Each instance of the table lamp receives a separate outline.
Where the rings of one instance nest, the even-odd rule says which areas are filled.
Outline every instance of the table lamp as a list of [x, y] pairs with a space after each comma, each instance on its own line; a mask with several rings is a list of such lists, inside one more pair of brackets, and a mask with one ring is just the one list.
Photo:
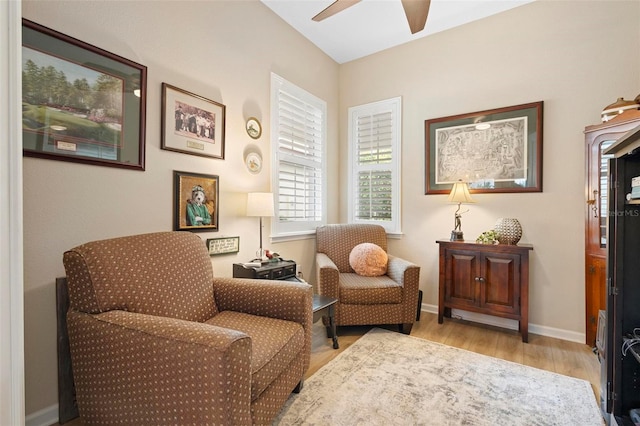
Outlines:
[[263, 226], [262, 221], [263, 217], [274, 217], [274, 201], [272, 193], [256, 192], [256, 193], [247, 193], [247, 202], [246, 215], [250, 217], [260, 217], [260, 247], [256, 254], [257, 260], [264, 261], [268, 260], [266, 257], [265, 252], [263, 248], [262, 231]]
[[454, 230], [452, 230], [450, 240], [453, 241], [460, 241], [464, 240], [463, 233], [461, 229], [461, 215], [467, 211], [460, 212], [461, 204], [464, 203], [476, 203], [471, 197], [467, 183], [460, 180], [454, 184], [448, 198], [448, 202], [458, 203], [458, 207], [454, 215]]

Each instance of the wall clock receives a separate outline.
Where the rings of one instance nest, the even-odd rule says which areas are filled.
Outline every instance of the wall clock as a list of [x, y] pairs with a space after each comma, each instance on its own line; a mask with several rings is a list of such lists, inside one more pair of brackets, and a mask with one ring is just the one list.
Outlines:
[[250, 117], [247, 121], [246, 124], [246, 129], [247, 133], [251, 138], [256, 139], [260, 138], [262, 131], [261, 125], [258, 119], [254, 117]]

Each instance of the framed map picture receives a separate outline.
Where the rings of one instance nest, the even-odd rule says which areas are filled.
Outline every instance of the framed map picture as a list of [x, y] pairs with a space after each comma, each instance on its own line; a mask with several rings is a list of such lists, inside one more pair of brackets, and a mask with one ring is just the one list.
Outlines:
[[440, 194], [449, 193], [454, 182], [461, 180], [466, 182], [474, 193], [493, 192], [542, 192], [542, 137], [543, 101], [532, 103], [454, 116], [425, 120], [425, 194]]

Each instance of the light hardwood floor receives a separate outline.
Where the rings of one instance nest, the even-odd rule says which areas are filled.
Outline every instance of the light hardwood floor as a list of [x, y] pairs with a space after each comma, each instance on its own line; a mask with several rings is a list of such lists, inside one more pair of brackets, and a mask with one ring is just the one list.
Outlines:
[[[456, 319], [446, 319], [441, 326], [437, 321], [437, 315], [422, 311], [420, 321], [415, 323], [410, 336], [421, 338], [478, 353], [585, 380], [591, 383], [596, 402], [599, 398], [599, 383], [600, 365], [597, 357], [587, 345], [529, 333], [529, 343], [523, 343], [519, 332]], [[311, 361], [306, 377], [310, 377], [316, 371], [347, 348], [368, 331], [372, 327], [339, 327], [338, 332], [340, 349], [336, 350], [332, 349], [331, 340], [327, 339], [321, 321], [314, 325]], [[396, 326], [385, 326], [388, 330], [397, 330]]]
[[[597, 357], [587, 345], [557, 339], [529, 333], [529, 343], [523, 343], [520, 334], [515, 331], [507, 330], [456, 319], [446, 319], [442, 325], [437, 323], [437, 314], [422, 312], [420, 321], [415, 323], [411, 331], [412, 336], [479, 353], [585, 380], [591, 383], [596, 401], [599, 397], [599, 363]], [[327, 339], [321, 320], [314, 325], [310, 367], [305, 377], [308, 378], [365, 334], [373, 327], [368, 326], [348, 327], [339, 327], [338, 332], [340, 349], [332, 349], [332, 341]], [[79, 418], [64, 424], [68, 426], [79, 426], [83, 424]], [[388, 330], [397, 330], [396, 326], [385, 326]]]

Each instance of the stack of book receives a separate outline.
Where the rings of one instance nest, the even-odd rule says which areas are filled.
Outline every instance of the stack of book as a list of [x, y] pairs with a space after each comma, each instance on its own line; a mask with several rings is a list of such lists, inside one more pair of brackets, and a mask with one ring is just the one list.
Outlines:
[[638, 177], [633, 177], [631, 183], [631, 188], [630, 199], [640, 199], [640, 176], [636, 176]]

